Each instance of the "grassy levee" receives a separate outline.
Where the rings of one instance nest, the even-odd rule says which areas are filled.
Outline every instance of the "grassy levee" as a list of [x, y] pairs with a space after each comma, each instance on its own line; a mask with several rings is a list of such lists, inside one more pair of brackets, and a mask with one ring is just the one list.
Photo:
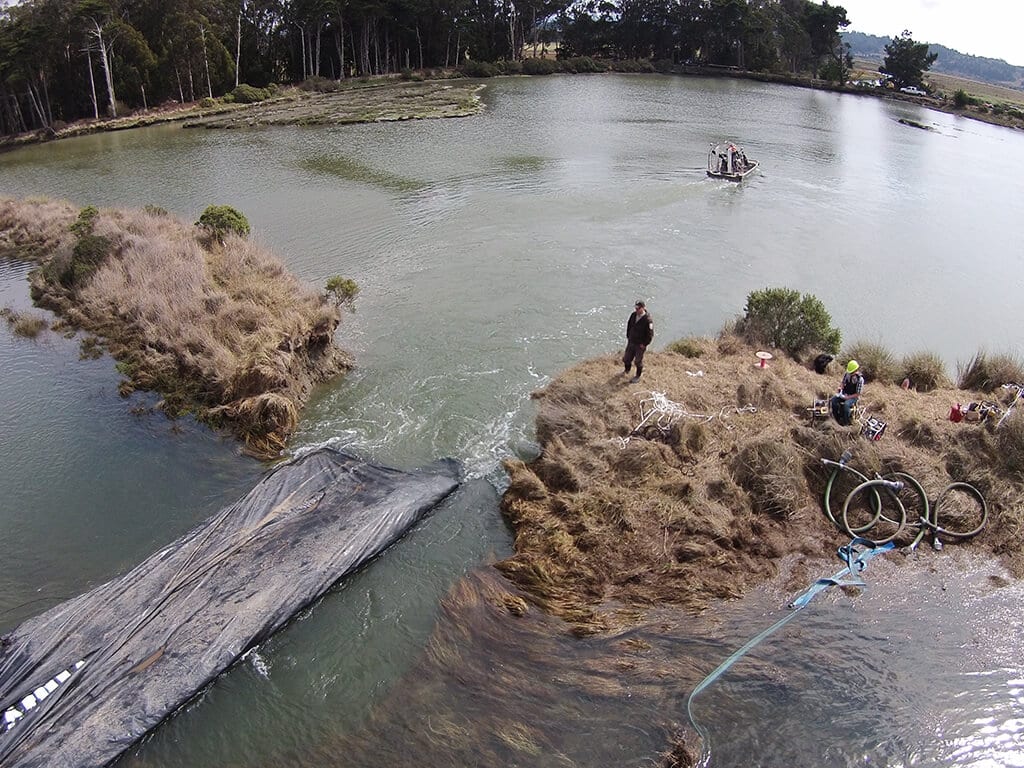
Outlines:
[[340, 310], [293, 277], [276, 257], [256, 243], [231, 235], [220, 241], [203, 235], [203, 230], [157, 210], [78, 209], [66, 202], [43, 199], [0, 200], [0, 255], [38, 262], [29, 279], [34, 302], [56, 313], [68, 327], [100, 337], [124, 376], [122, 395], [137, 389], [152, 390], [162, 395], [161, 407], [172, 417], [189, 411], [202, 421], [235, 433], [256, 455], [271, 456], [284, 446], [313, 387], [352, 366], [348, 356], [335, 345], [334, 332], [340, 321]]
[[[756, 368], [755, 349], [730, 336], [717, 340], [686, 340], [685, 353], [651, 353], [640, 384], [627, 384], [617, 358], [606, 357], [578, 363], [538, 393], [537, 436], [543, 452], [534, 462], [511, 460], [506, 463], [511, 482], [501, 505], [515, 532], [515, 555], [496, 566], [537, 605], [568, 620], [579, 635], [630, 626], [638, 612], [662, 603], [697, 611], [714, 599], [734, 597], [775, 575], [784, 554], [823, 556], [848, 540], [823, 514], [822, 496], [829, 473], [819, 460], [838, 458], [848, 447], [854, 452], [852, 466], [871, 478], [874, 472], [902, 471], [917, 477], [932, 500], [952, 481], [969, 482], [984, 494], [991, 514], [987, 528], [964, 545], [998, 556], [1016, 577], [1024, 574], [1024, 414], [1015, 411], [997, 431], [994, 418], [980, 424], [952, 423], [948, 418], [951, 404], [994, 397], [941, 386], [926, 392], [904, 389], [887, 378], [869, 382], [861, 399], [869, 414], [888, 423], [881, 441], [861, 437], [858, 426], [841, 428], [832, 420], [813, 420], [808, 411], [814, 400], [834, 394], [840, 375], [820, 375], [779, 353], [766, 369]], [[665, 431], [652, 430], [630, 436], [641, 420], [641, 400], [660, 392], [688, 413]], [[836, 489], [839, 507], [852, 486]], [[914, 533], [905, 533], [896, 543], [909, 544]]]

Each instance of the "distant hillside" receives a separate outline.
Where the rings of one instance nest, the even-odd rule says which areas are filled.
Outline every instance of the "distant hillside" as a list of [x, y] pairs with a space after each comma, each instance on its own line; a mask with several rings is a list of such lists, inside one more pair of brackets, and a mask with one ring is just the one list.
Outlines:
[[[938, 57], [931, 69], [933, 71], [1015, 88], [1024, 88], [1024, 68], [1012, 65], [1003, 60], [963, 54], [957, 51], [941, 45], [928, 43], [930, 52], [938, 53]], [[858, 32], [842, 32], [843, 40], [850, 45], [852, 54], [856, 57], [875, 60], [880, 63], [885, 56], [884, 48], [893, 38], [870, 35]]]

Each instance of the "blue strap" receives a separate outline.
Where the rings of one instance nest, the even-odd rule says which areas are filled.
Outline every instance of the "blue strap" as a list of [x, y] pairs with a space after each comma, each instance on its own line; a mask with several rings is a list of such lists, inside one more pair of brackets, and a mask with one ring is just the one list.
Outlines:
[[[710, 736], [694, 717], [692, 706], [694, 698], [709, 686], [738, 660], [766, 638], [793, 619], [817, 594], [832, 586], [844, 586], [867, 587], [858, 575], [866, 569], [868, 561], [877, 554], [892, 550], [895, 546], [891, 541], [881, 546], [867, 539], [854, 537], [849, 544], [838, 548], [837, 555], [847, 565], [831, 577], [818, 579], [811, 587], [789, 604], [793, 610], [771, 626], [761, 632], [733, 653], [694, 688], [687, 701], [687, 711], [690, 721], [702, 739], [702, 753], [697, 765], [703, 768], [707, 766], [711, 757]], [[854, 576], [852, 580], [842, 580], [846, 574]]]

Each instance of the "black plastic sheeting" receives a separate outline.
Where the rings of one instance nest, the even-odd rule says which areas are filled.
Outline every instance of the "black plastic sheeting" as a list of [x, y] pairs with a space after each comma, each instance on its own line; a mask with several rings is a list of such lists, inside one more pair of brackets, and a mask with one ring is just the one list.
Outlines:
[[102, 766], [111, 761], [186, 702], [249, 649], [263, 641], [335, 583], [396, 541], [423, 515], [457, 487], [459, 470], [454, 461], [444, 461], [411, 473], [367, 463], [334, 450], [320, 449], [276, 468], [247, 495], [125, 574], [20, 625], [0, 640], [0, 766]]

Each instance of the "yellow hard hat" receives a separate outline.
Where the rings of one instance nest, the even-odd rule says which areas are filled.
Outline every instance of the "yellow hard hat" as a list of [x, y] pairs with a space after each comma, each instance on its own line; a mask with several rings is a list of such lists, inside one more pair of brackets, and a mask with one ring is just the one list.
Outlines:
[[849, 374], [859, 369], [859, 363], [855, 360], [850, 360], [847, 365], [846, 369]]

